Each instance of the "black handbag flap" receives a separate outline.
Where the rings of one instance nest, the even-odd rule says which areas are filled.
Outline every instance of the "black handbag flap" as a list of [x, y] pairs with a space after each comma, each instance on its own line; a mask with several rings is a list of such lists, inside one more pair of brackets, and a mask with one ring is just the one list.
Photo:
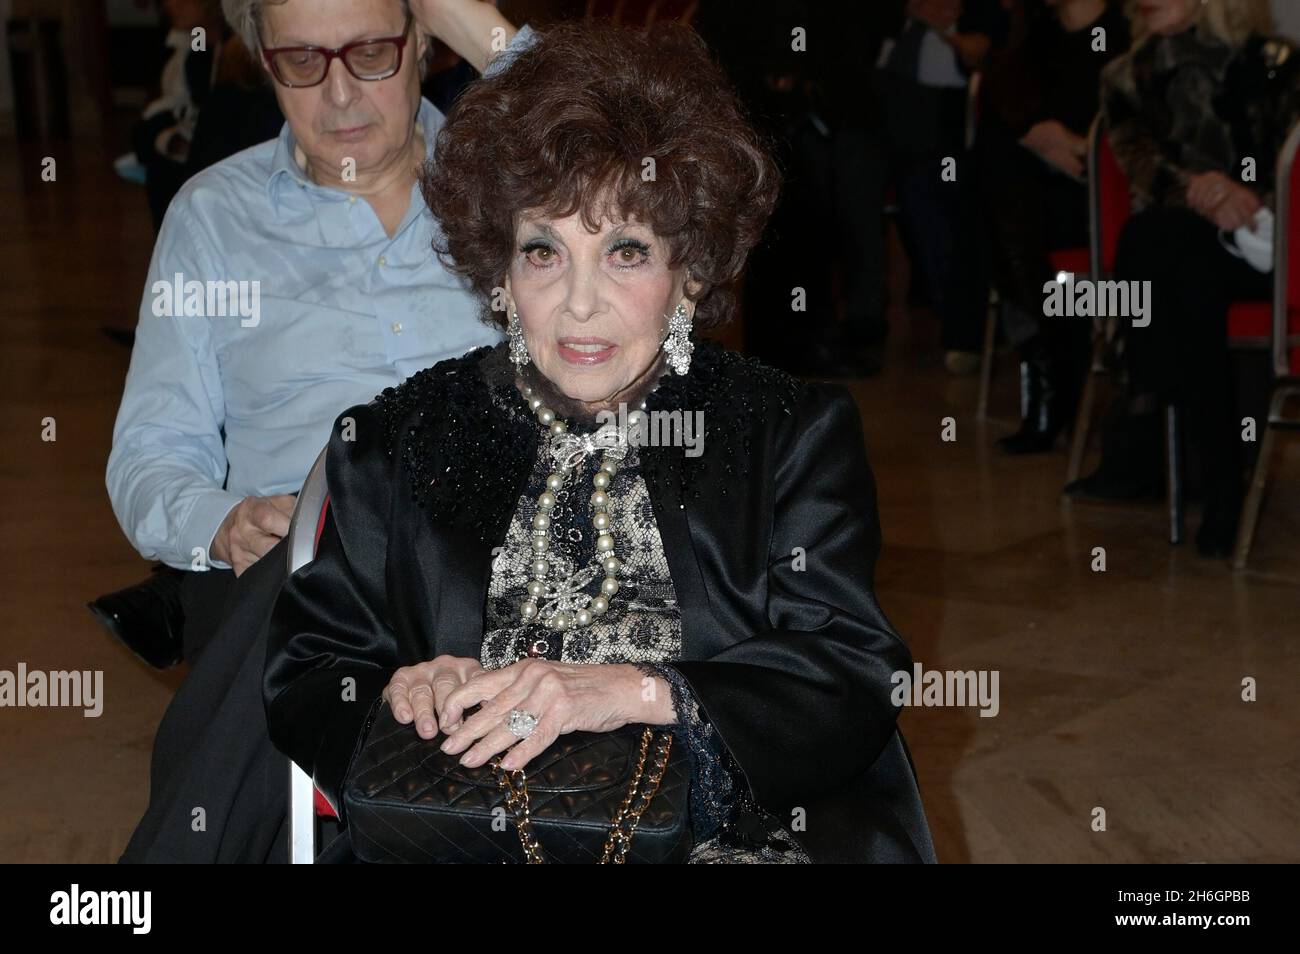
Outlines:
[[[518, 836], [497, 773], [488, 765], [470, 769], [459, 765], [460, 754], [450, 755], [439, 750], [445, 735], [423, 740], [411, 725], [398, 724], [387, 705], [381, 704], [344, 785], [344, 799], [355, 843], [379, 860], [518, 860], [521, 855]], [[557, 860], [594, 861], [635, 774], [644, 726], [631, 725], [606, 733], [573, 732], [562, 736], [525, 767], [530, 816], [545, 851], [552, 848]], [[689, 755], [675, 744], [658, 790], [639, 820], [629, 861], [688, 852], [691, 843], [687, 812], [690, 783]], [[653, 744], [647, 756], [647, 769], [653, 756]]]

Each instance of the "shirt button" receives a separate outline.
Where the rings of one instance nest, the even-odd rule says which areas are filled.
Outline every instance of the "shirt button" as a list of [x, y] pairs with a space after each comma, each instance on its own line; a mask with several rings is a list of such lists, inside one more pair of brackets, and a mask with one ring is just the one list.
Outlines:
[[381, 266], [386, 266], [387, 263], [386, 256], [381, 255], [378, 259], [378, 264]]
[[394, 322], [391, 327], [394, 334], [399, 336], [402, 332], [403, 325], [399, 322]]
[[349, 204], [354, 204], [357, 200], [356, 195], [349, 195], [348, 200]]

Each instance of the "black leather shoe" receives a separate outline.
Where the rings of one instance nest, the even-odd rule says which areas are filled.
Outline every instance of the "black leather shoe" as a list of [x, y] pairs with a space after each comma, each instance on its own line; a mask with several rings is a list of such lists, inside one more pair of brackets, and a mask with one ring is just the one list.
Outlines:
[[1159, 500], [1164, 496], [1164, 485], [1158, 478], [1149, 479], [1130, 476], [1108, 474], [1100, 467], [1097, 472], [1068, 483], [1063, 490], [1065, 495], [1076, 499], [1102, 501]]
[[1071, 498], [1109, 501], [1126, 500], [1161, 499], [1165, 494], [1165, 481], [1162, 457], [1164, 432], [1160, 414], [1153, 412], [1131, 414], [1121, 408], [1112, 408], [1102, 425], [1102, 459], [1095, 473], [1071, 482], [1064, 489], [1064, 493]]
[[185, 617], [179, 593], [187, 572], [159, 564], [145, 581], [101, 597], [87, 604], [93, 615], [136, 656], [155, 669], [168, 669], [182, 660], [182, 634]]

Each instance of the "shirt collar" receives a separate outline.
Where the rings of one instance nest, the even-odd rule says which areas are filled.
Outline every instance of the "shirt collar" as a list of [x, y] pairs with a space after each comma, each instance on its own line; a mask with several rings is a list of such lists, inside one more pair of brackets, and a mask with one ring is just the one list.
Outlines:
[[[344, 191], [318, 186], [310, 180], [295, 158], [297, 142], [287, 121], [280, 132], [266, 185], [267, 193], [273, 209], [278, 211], [285, 189], [312, 189], [327, 193], [336, 193], [342, 198]], [[434, 140], [442, 118], [436, 107], [422, 96], [415, 123], [422, 129], [426, 147], [426, 159], [432, 159]]]

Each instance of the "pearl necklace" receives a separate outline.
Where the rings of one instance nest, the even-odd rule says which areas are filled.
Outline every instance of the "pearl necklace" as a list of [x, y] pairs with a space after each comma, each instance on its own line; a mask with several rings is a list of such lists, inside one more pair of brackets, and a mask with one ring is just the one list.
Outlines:
[[[607, 612], [610, 598], [618, 592], [621, 562], [615, 554], [608, 489], [628, 448], [626, 431], [609, 423], [585, 438], [569, 434], [565, 421], [558, 419], [529, 385], [520, 385], [520, 391], [539, 422], [548, 430], [556, 469], [546, 477], [546, 488], [537, 499], [537, 510], [532, 521], [530, 576], [525, 599], [519, 605], [520, 618], [526, 622], [538, 622], [556, 632], [585, 627]], [[597, 534], [593, 567], [577, 572], [558, 584], [548, 583], [553, 567], [547, 556], [550, 546], [552, 513], [557, 501], [556, 494], [564, 487], [568, 477], [591, 451], [603, 450], [602, 464], [592, 478], [592, 525]], [[639, 427], [645, 414], [646, 400], [641, 400], [639, 408], [626, 415], [627, 430]], [[589, 597], [580, 591], [602, 570], [604, 574], [599, 596]]]

